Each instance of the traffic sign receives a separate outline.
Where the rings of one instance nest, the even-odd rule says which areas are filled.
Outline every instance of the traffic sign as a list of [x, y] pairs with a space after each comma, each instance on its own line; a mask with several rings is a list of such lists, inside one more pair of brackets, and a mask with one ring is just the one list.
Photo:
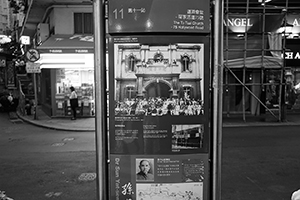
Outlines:
[[26, 72], [29, 73], [41, 73], [40, 65], [42, 64], [39, 63], [27, 62], [26, 65]]
[[29, 49], [26, 53], [25, 55], [28, 60], [32, 62], [34, 62], [40, 59], [40, 55], [38, 51], [35, 49]]

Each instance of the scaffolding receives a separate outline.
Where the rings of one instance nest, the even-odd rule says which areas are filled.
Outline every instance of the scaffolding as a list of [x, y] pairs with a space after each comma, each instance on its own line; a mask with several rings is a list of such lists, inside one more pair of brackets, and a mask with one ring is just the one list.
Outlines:
[[230, 117], [235, 114], [242, 117], [243, 121], [247, 121], [247, 116], [258, 116], [264, 118], [268, 116], [279, 122], [285, 121], [286, 117], [286, 86], [291, 83], [286, 83], [286, 72], [290, 70], [285, 66], [285, 50], [286, 38], [288, 37], [287, 28], [287, 15], [293, 13], [299, 13], [300, 8], [290, 7], [288, 0], [286, 0], [284, 6], [273, 6], [265, 0], [254, 3], [249, 0], [235, 4], [229, 0], [225, 0], [224, 5], [224, 56], [223, 111], [224, 117]]

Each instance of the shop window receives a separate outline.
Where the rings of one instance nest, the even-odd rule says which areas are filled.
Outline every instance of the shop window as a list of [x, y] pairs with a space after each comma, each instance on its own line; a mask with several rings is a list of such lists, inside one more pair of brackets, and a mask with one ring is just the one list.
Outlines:
[[92, 13], [74, 13], [74, 34], [93, 34], [93, 17]]

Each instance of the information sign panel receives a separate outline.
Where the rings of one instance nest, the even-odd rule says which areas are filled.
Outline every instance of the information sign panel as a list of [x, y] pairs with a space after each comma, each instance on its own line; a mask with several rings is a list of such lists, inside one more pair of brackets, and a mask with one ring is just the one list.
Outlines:
[[41, 73], [40, 64], [40, 63], [27, 62], [26, 65], [26, 72], [29, 73]]
[[208, 163], [209, 155], [209, 111], [208, 107], [209, 101], [209, 37], [189, 36], [125, 36], [123, 37], [111, 37], [109, 45], [109, 63], [111, 64], [109, 74], [109, 88], [114, 88], [109, 90], [110, 104], [109, 110], [110, 114], [109, 124], [110, 136], [110, 154], [111, 159], [110, 170], [111, 184], [110, 182], [111, 199], [123, 200], [128, 199], [136, 200], [149, 199], [172, 199], [172, 195], [182, 195], [182, 199], [208, 199], [209, 167]]
[[210, 30], [209, 26], [210, 24], [210, 0], [121, 0], [109, 0], [109, 25], [108, 29], [109, 33], [126, 33], [132, 32], [136, 33], [141, 32], [170, 32], [201, 33], [208, 33]]

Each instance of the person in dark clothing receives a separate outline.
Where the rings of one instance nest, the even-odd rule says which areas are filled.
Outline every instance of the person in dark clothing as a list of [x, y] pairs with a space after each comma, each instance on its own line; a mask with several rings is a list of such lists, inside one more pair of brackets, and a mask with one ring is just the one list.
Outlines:
[[70, 88], [71, 92], [70, 96], [69, 96], [72, 113], [72, 117], [71, 120], [76, 120], [76, 109], [78, 106], [78, 99], [77, 94], [74, 87], [72, 85]]

